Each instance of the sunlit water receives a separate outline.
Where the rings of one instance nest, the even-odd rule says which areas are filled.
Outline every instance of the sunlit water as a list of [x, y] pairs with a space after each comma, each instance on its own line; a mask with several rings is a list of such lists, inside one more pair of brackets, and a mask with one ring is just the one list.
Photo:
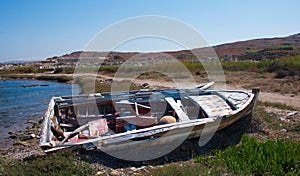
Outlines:
[[29, 80], [31, 81], [24, 80], [20, 81], [12, 80], [13, 81], [7, 80], [9, 81], [0, 81], [0, 148], [6, 148], [13, 142], [9, 138], [8, 132], [16, 132], [24, 130], [29, 125], [26, 121], [31, 120], [38, 121], [45, 113], [48, 107], [49, 102], [52, 96], [72, 95], [72, 84], [64, 84], [53, 82], [43, 81]]

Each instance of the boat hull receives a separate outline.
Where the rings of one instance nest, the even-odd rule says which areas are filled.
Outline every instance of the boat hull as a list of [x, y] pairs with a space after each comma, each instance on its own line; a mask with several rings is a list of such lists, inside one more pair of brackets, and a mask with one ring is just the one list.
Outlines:
[[[62, 141], [52, 140], [53, 134], [50, 129], [53, 128], [53, 124], [58, 123], [53, 121], [55, 114], [55, 102], [61, 101], [57, 98], [53, 98], [50, 102], [48, 110], [44, 119], [41, 134], [40, 146], [48, 152], [73, 146], [77, 146], [89, 149], [99, 149], [116, 157], [120, 157], [122, 155], [126, 155], [121, 159], [126, 159], [134, 160], [138, 158], [141, 159], [141, 157], [132, 157], [134, 153], [144, 153], [142, 151], [147, 151], [153, 155], [150, 158], [158, 155], [161, 150], [157, 151], [158, 146], [165, 151], [172, 151], [187, 139], [200, 137], [199, 144], [203, 145], [208, 142], [211, 137], [218, 131], [231, 125], [252, 113], [258, 98], [259, 89], [253, 89], [252, 93], [241, 92], [244, 93], [248, 96], [242, 104], [238, 108], [234, 109], [231, 114], [219, 116], [190, 120], [184, 120], [180, 122], [169, 124], [152, 126], [141, 129], [119, 133], [113, 133], [91, 139], [86, 139], [72, 138], [88, 126], [88, 124], [81, 126], [69, 134], [69, 136], [65, 137]], [[242, 93], [239, 91], [231, 91], [234, 93]], [[225, 102], [229, 101], [222, 96]], [[216, 91], [212, 91], [212, 93], [218, 93]], [[174, 109], [179, 108], [175, 105]], [[127, 154], [131, 153], [130, 158]], [[181, 112], [175, 111], [179, 114]], [[206, 94], [212, 94], [210, 93], [203, 93]], [[230, 106], [234, 106], [231, 103]]]

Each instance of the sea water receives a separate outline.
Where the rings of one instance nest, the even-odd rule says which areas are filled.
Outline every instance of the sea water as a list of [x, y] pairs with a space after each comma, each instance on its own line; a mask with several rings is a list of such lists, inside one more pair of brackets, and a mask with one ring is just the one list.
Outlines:
[[[8, 133], [11, 132], [15, 133], [19, 131], [25, 130], [28, 126], [28, 120], [39, 121], [46, 111], [51, 98], [54, 96], [72, 95], [72, 84], [65, 84], [54, 82], [31, 80], [7, 80], [5, 81], [0, 81], [0, 148], [5, 148], [11, 144]], [[75, 85], [73, 89], [78, 93], [78, 87]]]

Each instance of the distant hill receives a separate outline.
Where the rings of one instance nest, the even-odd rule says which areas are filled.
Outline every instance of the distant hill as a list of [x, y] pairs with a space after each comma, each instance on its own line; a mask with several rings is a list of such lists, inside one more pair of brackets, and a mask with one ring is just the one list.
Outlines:
[[0, 64], [21, 64], [28, 63], [39, 62], [35, 60], [16, 60], [14, 61], [8, 61], [0, 62]]
[[230, 56], [230, 55], [237, 56], [241, 60], [256, 60], [271, 59], [278, 58], [295, 55], [300, 55], [300, 33], [286, 37], [267, 38], [250, 40], [224, 44], [216, 46], [214, 48], [216, 52], [219, 57]]
[[[219, 58], [224, 61], [254, 60], [264, 60], [269, 59], [280, 58], [288, 56], [300, 55], [300, 33], [285, 37], [267, 38], [250, 40], [224, 44], [218, 45], [212, 47], [215, 51]], [[79, 57], [84, 59], [93, 58], [101, 58], [105, 60], [105, 62], [121, 62], [126, 60], [136, 55], [141, 53], [135, 52], [88, 52], [79, 51], [61, 56], [55, 56], [46, 60], [56, 60], [59, 62], [76, 62]], [[211, 56], [211, 48], [198, 48], [192, 50], [193, 54], [190, 50], [174, 51], [168, 51], [163, 53], [169, 54], [175, 57], [180, 60], [187, 61], [192, 61], [196, 59], [194, 55], [196, 52], [198, 57], [207, 58]], [[159, 52], [157, 53], [142, 53], [145, 57], [158, 56]]]

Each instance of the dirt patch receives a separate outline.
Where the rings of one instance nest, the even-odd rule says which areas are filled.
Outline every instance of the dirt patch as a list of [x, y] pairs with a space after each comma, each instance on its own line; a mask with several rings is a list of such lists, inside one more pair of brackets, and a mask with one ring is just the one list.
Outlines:
[[260, 101], [267, 102], [271, 102], [285, 104], [289, 106], [292, 106], [299, 109], [300, 111], [300, 95], [295, 96], [297, 95], [284, 94], [268, 92], [261, 92], [259, 98]]
[[244, 72], [240, 71], [232, 72], [227, 72], [229, 71], [225, 72], [225, 73], [227, 84], [230, 86], [238, 85], [240, 87], [246, 89], [250, 89], [254, 87], [260, 87], [262, 92], [277, 93], [283, 94], [298, 95], [300, 92], [300, 77], [298, 76], [287, 76], [283, 78], [279, 79], [280, 78], [273, 78], [275, 77], [275, 73], [266, 73]]

